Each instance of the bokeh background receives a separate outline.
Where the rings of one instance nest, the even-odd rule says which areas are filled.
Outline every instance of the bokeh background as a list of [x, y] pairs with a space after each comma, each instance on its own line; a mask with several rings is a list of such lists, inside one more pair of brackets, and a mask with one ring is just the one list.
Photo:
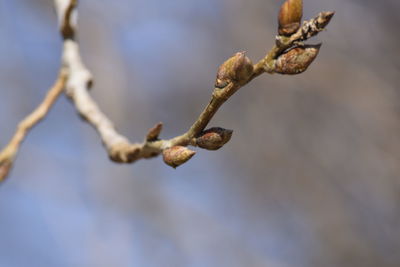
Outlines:
[[[118, 165], [109, 161], [95, 131], [79, 119], [74, 108], [63, 95], [46, 120], [33, 130], [24, 143], [9, 179], [0, 188], [0, 267], [106, 266], [151, 267], [377, 267], [400, 267], [400, 80], [399, 23], [400, 2], [396, 0], [305, 0], [305, 19], [326, 9], [338, 12], [326, 31], [311, 43], [324, 41], [320, 55], [306, 73], [296, 76], [263, 75], [241, 90], [224, 105], [210, 125], [234, 129], [232, 141], [217, 152], [200, 151], [190, 162], [175, 170], [165, 165], [160, 158], [138, 162], [132, 165]], [[79, 6], [79, 36], [84, 60], [94, 74], [95, 84], [92, 94], [120, 131], [134, 141], [141, 141], [148, 128], [160, 121], [166, 123], [162, 138], [175, 136], [187, 130], [209, 99], [218, 65], [236, 52], [245, 50], [253, 61], [260, 59], [273, 44], [276, 27], [276, 17], [281, 1], [265, 0], [114, 0], [82, 0]], [[4, 146], [12, 135], [18, 122], [38, 104], [55, 79], [60, 62], [61, 42], [57, 31], [56, 18], [51, 0], [0, 0], [0, 145]]]

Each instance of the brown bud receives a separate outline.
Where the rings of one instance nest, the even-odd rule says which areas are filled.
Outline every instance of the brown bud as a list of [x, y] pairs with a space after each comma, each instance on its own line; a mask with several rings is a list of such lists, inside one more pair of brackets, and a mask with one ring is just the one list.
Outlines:
[[253, 72], [253, 65], [251, 61], [245, 54], [245, 52], [238, 52], [233, 56], [223, 63], [219, 68], [217, 73], [217, 77], [215, 85], [216, 88], [223, 88], [227, 86], [231, 82], [235, 82], [244, 83], [249, 79]]
[[149, 130], [146, 136], [146, 141], [154, 141], [158, 139], [158, 137], [162, 130], [163, 125], [161, 122], [157, 124], [154, 127]]
[[286, 0], [281, 6], [278, 18], [279, 27], [278, 30], [279, 35], [289, 36], [296, 32], [300, 27], [302, 17], [303, 13], [303, 0]]
[[71, 39], [74, 37], [75, 33], [75, 29], [71, 21], [72, 14], [74, 10], [75, 10], [78, 3], [77, 2], [79, 1], [75, 0], [70, 0], [70, 1], [64, 12], [64, 16], [61, 27], [61, 33], [64, 39]]
[[196, 152], [189, 149], [183, 146], [174, 146], [172, 147], [164, 150], [163, 153], [163, 159], [166, 164], [174, 168], [175, 168], [181, 165], [190, 159], [194, 156]]
[[323, 12], [319, 13], [317, 17], [317, 21], [319, 28], [323, 29], [324, 28], [328, 25], [333, 16], [334, 16], [335, 12], [329, 11], [327, 12]]
[[5, 160], [1, 162], [0, 163], [0, 182], [4, 181], [9, 173], [12, 167], [12, 162], [9, 160]]
[[282, 74], [298, 74], [303, 72], [310, 66], [313, 61], [317, 56], [319, 52], [321, 44], [316, 45], [307, 45], [293, 48], [283, 54], [277, 58], [275, 65], [275, 72]]
[[231, 130], [226, 129], [218, 127], [214, 127], [209, 129], [202, 132], [198, 138], [196, 138], [196, 144], [200, 147], [204, 149], [211, 150], [217, 150], [227, 143], [231, 138], [233, 131]]

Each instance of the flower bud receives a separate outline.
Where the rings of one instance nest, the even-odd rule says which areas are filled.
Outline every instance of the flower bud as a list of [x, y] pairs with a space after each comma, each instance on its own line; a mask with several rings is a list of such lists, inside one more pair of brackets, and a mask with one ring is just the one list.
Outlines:
[[172, 147], [164, 150], [163, 153], [163, 159], [166, 164], [174, 168], [175, 168], [181, 165], [193, 157], [196, 152], [189, 149], [183, 146], [174, 146]]
[[12, 167], [12, 162], [9, 160], [4, 160], [0, 162], [0, 182], [4, 181], [9, 173]]
[[218, 127], [214, 127], [202, 132], [198, 138], [196, 140], [196, 144], [200, 147], [204, 149], [211, 150], [217, 150], [227, 143], [231, 138], [233, 131], [231, 130], [226, 129]]
[[313, 61], [317, 56], [319, 52], [321, 44], [316, 45], [307, 45], [293, 48], [278, 57], [275, 64], [275, 72], [282, 74], [298, 74], [303, 72], [310, 66]]
[[217, 77], [215, 85], [216, 88], [223, 88], [231, 82], [236, 82], [243, 83], [247, 81], [253, 73], [253, 65], [251, 61], [245, 54], [244, 52], [237, 53], [222, 64], [219, 68], [217, 73]]
[[303, 9], [303, 0], [286, 0], [281, 6], [278, 18], [279, 27], [278, 30], [279, 35], [289, 36], [296, 32], [300, 27], [302, 17]]

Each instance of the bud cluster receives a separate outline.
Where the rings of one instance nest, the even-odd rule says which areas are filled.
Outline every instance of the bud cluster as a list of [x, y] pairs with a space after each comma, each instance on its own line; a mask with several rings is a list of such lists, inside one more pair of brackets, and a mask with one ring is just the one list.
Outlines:
[[333, 16], [335, 12], [322, 12], [315, 18], [309, 21], [305, 21], [301, 27], [301, 21], [303, 13], [303, 0], [286, 0], [281, 7], [278, 18], [279, 26], [278, 30], [277, 45], [284, 51], [277, 56], [274, 65], [274, 72], [282, 74], [298, 74], [304, 72], [311, 64], [317, 56], [319, 52], [321, 44], [315, 45], [304, 45], [300, 43], [315, 35], [319, 32], [323, 30]]

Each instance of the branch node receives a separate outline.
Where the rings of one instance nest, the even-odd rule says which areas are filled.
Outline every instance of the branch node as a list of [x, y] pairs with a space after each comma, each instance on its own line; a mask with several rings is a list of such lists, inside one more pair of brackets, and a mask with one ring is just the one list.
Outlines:
[[118, 143], [114, 145], [109, 149], [109, 156], [111, 160], [117, 163], [131, 163], [138, 159], [139, 153], [140, 155], [141, 150], [140, 146], [136, 144], [124, 143]]

